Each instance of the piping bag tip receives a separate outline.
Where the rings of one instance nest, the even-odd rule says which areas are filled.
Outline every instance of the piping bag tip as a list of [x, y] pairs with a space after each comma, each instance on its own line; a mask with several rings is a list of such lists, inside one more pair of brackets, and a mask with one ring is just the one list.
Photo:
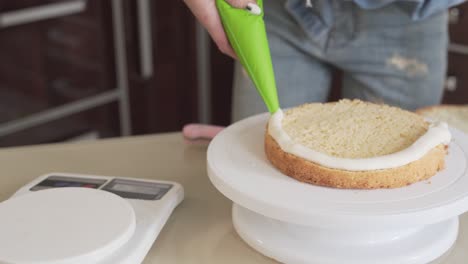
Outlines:
[[225, 30], [229, 40], [240, 62], [244, 67], [271, 114], [275, 113], [280, 108], [279, 103], [274, 73], [264, 20], [263, 19], [263, 0], [257, 0], [257, 4], [248, 4], [247, 9], [242, 9], [234, 8], [224, 0], [216, 0], [216, 4]]

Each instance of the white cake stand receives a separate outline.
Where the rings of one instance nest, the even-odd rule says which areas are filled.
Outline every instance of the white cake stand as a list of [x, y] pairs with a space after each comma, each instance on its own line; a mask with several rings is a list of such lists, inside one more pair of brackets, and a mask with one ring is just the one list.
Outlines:
[[299, 182], [282, 174], [269, 163], [264, 154], [263, 141], [268, 115], [263, 114], [246, 119], [227, 128], [214, 139], [208, 148], [208, 174], [215, 187], [233, 202], [233, 223], [238, 234], [252, 247], [263, 254], [284, 263], [356, 264], [395, 263], [402, 264], [431, 262], [450, 249], [456, 239], [458, 232], [458, 216], [468, 210], [468, 173], [466, 168], [468, 148], [468, 136], [452, 128], [453, 140], [450, 145], [445, 169], [427, 181], [420, 182], [403, 188], [375, 190], [343, 190], [316, 186]]

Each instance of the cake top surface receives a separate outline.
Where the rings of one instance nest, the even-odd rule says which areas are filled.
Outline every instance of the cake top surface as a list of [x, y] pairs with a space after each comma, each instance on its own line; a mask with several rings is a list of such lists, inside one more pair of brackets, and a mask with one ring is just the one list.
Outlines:
[[285, 111], [282, 125], [284, 130], [294, 142], [314, 150], [333, 156], [343, 158], [370, 158], [394, 153], [407, 148], [428, 131], [429, 124], [422, 117], [414, 113], [386, 105], [369, 103], [356, 100], [343, 100], [332, 103], [317, 103], [305, 104]]

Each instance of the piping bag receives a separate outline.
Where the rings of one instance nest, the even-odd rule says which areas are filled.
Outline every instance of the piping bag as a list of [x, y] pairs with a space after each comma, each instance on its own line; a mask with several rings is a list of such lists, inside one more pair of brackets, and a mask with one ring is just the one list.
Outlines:
[[224, 0], [216, 0], [216, 5], [220, 15], [222, 23], [228, 38], [240, 62], [252, 80], [257, 90], [261, 96], [268, 110], [271, 114], [275, 113], [279, 108], [279, 103], [275, 79], [268, 42], [265, 25], [263, 18], [264, 14], [263, 9], [263, 0], [257, 0], [257, 4], [260, 9], [251, 10], [234, 8]]

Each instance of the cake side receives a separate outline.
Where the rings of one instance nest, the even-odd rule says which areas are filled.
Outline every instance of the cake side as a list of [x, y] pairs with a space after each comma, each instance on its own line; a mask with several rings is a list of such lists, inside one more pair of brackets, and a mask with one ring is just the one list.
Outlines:
[[431, 177], [445, 166], [444, 158], [447, 152], [447, 147], [442, 144], [432, 149], [424, 156], [420, 159], [403, 166], [389, 169], [362, 171], [349, 171], [329, 168], [310, 161], [305, 160], [292, 154], [283, 151], [276, 141], [267, 131], [265, 135], [265, 152], [267, 157], [274, 166], [286, 175], [300, 181], [317, 185], [338, 188], [359, 189], [393, 188], [402, 187]]

